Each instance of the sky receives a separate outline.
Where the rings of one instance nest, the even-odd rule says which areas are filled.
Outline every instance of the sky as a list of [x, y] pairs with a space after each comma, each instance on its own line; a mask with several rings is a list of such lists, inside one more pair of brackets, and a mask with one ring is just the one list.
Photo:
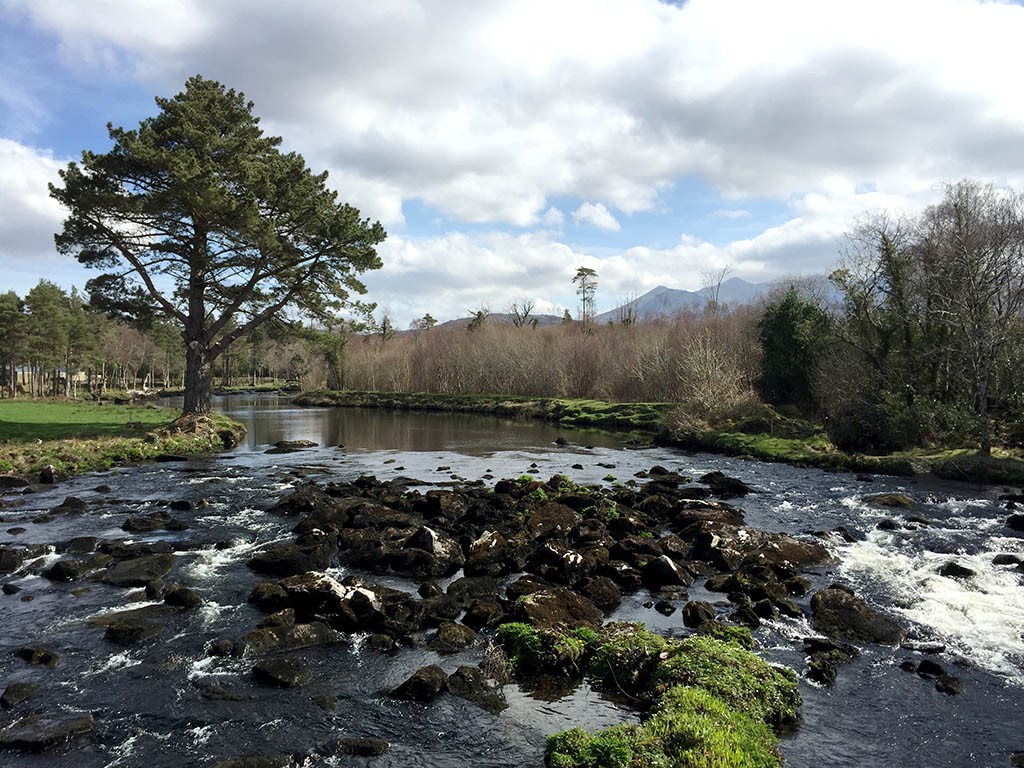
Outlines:
[[826, 274], [837, 265], [844, 233], [866, 212], [915, 210], [941, 198], [943, 185], [967, 177], [1019, 188], [1024, 174], [1024, 105], [1018, 81], [1024, 65], [1024, 7], [1017, 3], [968, 0], [697, 0], [675, 4], [648, 0], [216, 0], [0, 0], [0, 289], [24, 294], [42, 278], [81, 289], [93, 274], [52, 246], [64, 214], [46, 191], [59, 169], [86, 151], [108, 151], [107, 122], [130, 129], [157, 112], [154, 97], [172, 97], [196, 73], [246, 93], [266, 132], [283, 137], [283, 149], [300, 152], [314, 171], [329, 170], [329, 186], [389, 232], [379, 251], [384, 267], [366, 275], [368, 294], [399, 328], [426, 313], [443, 320], [532, 300], [536, 312], [576, 311], [572, 277], [581, 265], [598, 271], [597, 312], [608, 310], [659, 285], [694, 290], [720, 271], [755, 283], [800, 274]]

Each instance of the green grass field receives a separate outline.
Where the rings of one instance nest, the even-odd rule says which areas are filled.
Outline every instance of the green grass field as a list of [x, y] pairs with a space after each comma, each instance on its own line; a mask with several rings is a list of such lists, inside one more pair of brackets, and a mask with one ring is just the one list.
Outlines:
[[[121, 436], [138, 436], [148, 430], [167, 425], [178, 415], [175, 411], [148, 405], [119, 405], [72, 402], [16, 400], [0, 400], [0, 441], [24, 442], [28, 441]], [[131, 421], [141, 426], [128, 426]]]

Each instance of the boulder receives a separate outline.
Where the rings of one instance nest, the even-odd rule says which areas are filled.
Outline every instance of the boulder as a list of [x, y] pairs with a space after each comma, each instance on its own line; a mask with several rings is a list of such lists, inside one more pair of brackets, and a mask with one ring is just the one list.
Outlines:
[[202, 605], [204, 601], [200, 595], [190, 588], [180, 585], [175, 585], [168, 590], [164, 596], [164, 603], [170, 606], [190, 609]]
[[478, 631], [485, 627], [496, 627], [505, 620], [506, 613], [502, 604], [495, 598], [478, 598], [471, 603], [462, 619], [462, 623], [471, 628]]
[[27, 683], [20, 683], [16, 682], [7, 686], [0, 698], [0, 708], [7, 709], [11, 709], [21, 703], [31, 698], [37, 693], [39, 686], [35, 684]]
[[595, 576], [581, 583], [579, 590], [580, 594], [590, 599], [602, 612], [609, 613], [621, 604], [622, 592], [618, 584], [606, 576]]
[[810, 679], [823, 685], [833, 685], [836, 679], [839, 665], [852, 661], [860, 652], [852, 646], [824, 638], [816, 638], [810, 637], [804, 639], [805, 650], [808, 655], [809, 665], [807, 676]]
[[252, 669], [253, 676], [259, 681], [266, 684], [278, 687], [292, 688], [301, 687], [312, 681], [312, 673], [298, 660], [287, 658], [270, 658], [258, 662]]
[[447, 681], [447, 676], [441, 667], [435, 665], [423, 666], [405, 681], [391, 690], [390, 694], [396, 698], [425, 702], [432, 700], [445, 688]]
[[750, 486], [738, 479], [726, 476], [721, 471], [712, 471], [700, 477], [697, 481], [708, 486], [714, 495], [725, 500], [745, 496], [752, 492]]
[[440, 654], [445, 655], [456, 653], [464, 650], [472, 645], [477, 640], [477, 634], [471, 628], [447, 621], [440, 624], [435, 635], [428, 643], [428, 647]]
[[62, 713], [44, 713], [21, 718], [0, 732], [0, 748], [30, 752], [38, 752], [55, 748], [65, 743], [74, 737], [90, 732], [94, 726], [91, 714]]
[[0, 546], [0, 573], [11, 573], [19, 568], [25, 560], [26, 554], [26, 550], [7, 546]]
[[345, 737], [338, 741], [333, 751], [337, 754], [345, 754], [364, 757], [372, 757], [382, 755], [389, 749], [390, 745], [386, 740], [370, 737]]
[[888, 508], [909, 508], [913, 507], [915, 503], [913, 499], [904, 494], [898, 493], [880, 493], [864, 497], [863, 501], [867, 504], [872, 506]]
[[423, 525], [404, 542], [405, 549], [420, 550], [431, 557], [417, 566], [404, 569], [404, 572], [418, 579], [448, 576], [456, 572], [463, 564], [465, 560], [461, 547], [453, 538]]
[[123, 587], [141, 587], [158, 580], [170, 572], [174, 564], [174, 556], [170, 554], [153, 554], [119, 561], [108, 570], [104, 580], [107, 584]]
[[446, 685], [449, 692], [474, 704], [484, 710], [493, 714], [497, 714], [508, 707], [501, 685], [493, 679], [486, 677], [479, 668], [471, 666], [461, 666], [447, 678]]
[[681, 566], [665, 555], [661, 555], [651, 560], [641, 568], [641, 575], [644, 586], [651, 590], [656, 591], [668, 586], [674, 586], [689, 587], [694, 582], [694, 577], [688, 570]]
[[1020, 513], [1015, 513], [1008, 516], [1005, 521], [1005, 525], [1012, 530], [1020, 532], [1024, 532], [1024, 514]]
[[956, 562], [951, 561], [944, 564], [939, 570], [939, 574], [944, 577], [958, 579], [966, 579], [975, 575], [975, 571]]
[[244, 654], [257, 656], [272, 653], [316, 646], [338, 642], [340, 637], [323, 622], [313, 621], [305, 624], [283, 624], [258, 628], [248, 633], [243, 642]]
[[60, 653], [37, 646], [30, 646], [24, 646], [14, 651], [14, 655], [19, 658], [34, 666], [38, 666], [42, 665], [52, 668], [56, 667], [60, 659]]
[[118, 619], [107, 623], [103, 639], [116, 644], [126, 646], [134, 645], [151, 639], [162, 633], [165, 627], [162, 623], [140, 618], [133, 618]]
[[713, 606], [706, 601], [694, 600], [686, 603], [683, 608], [682, 613], [683, 622], [686, 627], [694, 628], [698, 628], [716, 619], [716, 612]]
[[526, 520], [525, 525], [528, 536], [532, 539], [539, 540], [565, 537], [579, 521], [579, 515], [571, 508], [560, 503], [550, 502], [533, 511]]
[[812, 598], [811, 603], [812, 612], [811, 623], [813, 627], [830, 638], [853, 642], [860, 642], [890, 645], [897, 645], [904, 639], [905, 631], [898, 623], [867, 605], [862, 599], [845, 589], [835, 586], [817, 591]]
[[293, 542], [273, 544], [250, 558], [247, 564], [251, 569], [259, 573], [280, 576], [288, 576], [325, 569], [330, 565], [333, 557], [338, 551], [338, 542], [336, 534], [327, 534], [317, 529], [309, 533], [301, 535]]
[[568, 589], [560, 587], [550, 587], [519, 598], [514, 604], [513, 615], [516, 620], [529, 623], [540, 629], [558, 626], [575, 627], [583, 625], [595, 628], [600, 625], [602, 615], [600, 610], [588, 599]]

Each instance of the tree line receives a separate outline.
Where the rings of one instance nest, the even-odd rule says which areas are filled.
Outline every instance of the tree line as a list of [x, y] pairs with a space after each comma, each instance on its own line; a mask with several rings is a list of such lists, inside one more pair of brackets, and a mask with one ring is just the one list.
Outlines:
[[[5, 397], [101, 397], [108, 393], [147, 390], [182, 390], [185, 382], [185, 349], [180, 330], [168, 321], [155, 320], [143, 326], [129, 324], [92, 305], [74, 288], [69, 292], [46, 280], [42, 280], [22, 297], [12, 290], [0, 295], [0, 396]], [[239, 339], [220, 357], [213, 373], [222, 385], [258, 385], [265, 382], [299, 382], [318, 365], [318, 347], [311, 345], [307, 331], [272, 324], [253, 330]]]

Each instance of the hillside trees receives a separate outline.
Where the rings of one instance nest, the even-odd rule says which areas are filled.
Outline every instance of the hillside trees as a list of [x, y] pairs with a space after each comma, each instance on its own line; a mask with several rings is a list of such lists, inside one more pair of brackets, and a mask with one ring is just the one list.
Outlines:
[[848, 381], [843, 388], [832, 384], [829, 399], [838, 425], [851, 418], [862, 426], [844, 430], [850, 439], [867, 436], [873, 423], [890, 444], [859, 447], [896, 447], [963, 430], [963, 414], [973, 413], [974, 433], [982, 454], [991, 453], [993, 402], [1006, 412], [1015, 399], [1014, 374], [1019, 358], [1024, 302], [1024, 199], [1018, 194], [968, 180], [946, 186], [943, 200], [915, 217], [899, 220], [879, 216], [860, 223], [851, 235], [843, 267], [831, 276], [844, 298], [845, 320], [840, 329], [841, 338], [863, 366], [861, 378]]
[[179, 326], [186, 356], [184, 413], [206, 413], [210, 408], [211, 364], [237, 340], [291, 306], [314, 318], [328, 319], [345, 307], [351, 295], [366, 292], [357, 275], [381, 265], [374, 247], [386, 237], [381, 225], [360, 218], [359, 210], [337, 201], [337, 195], [326, 187], [327, 173], [312, 174], [299, 154], [280, 152], [281, 138], [265, 136], [243, 95], [197, 75], [188, 81], [184, 91], [171, 99], [157, 98], [160, 114], [142, 121], [136, 130], [107, 127], [114, 146], [104, 155], [84, 151], [81, 164], [71, 163], [61, 173], [62, 186], [51, 185], [50, 194], [70, 211], [56, 239], [57, 250], [105, 272], [86, 285], [95, 306], [145, 325], [161, 315]]

